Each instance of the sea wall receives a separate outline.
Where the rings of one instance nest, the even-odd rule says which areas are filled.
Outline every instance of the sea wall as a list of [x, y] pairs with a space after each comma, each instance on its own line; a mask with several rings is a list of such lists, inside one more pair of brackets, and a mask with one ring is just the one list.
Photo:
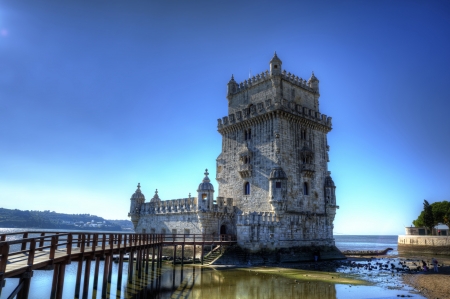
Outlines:
[[398, 235], [398, 251], [401, 253], [420, 254], [443, 255], [450, 255], [450, 236], [428, 236]]

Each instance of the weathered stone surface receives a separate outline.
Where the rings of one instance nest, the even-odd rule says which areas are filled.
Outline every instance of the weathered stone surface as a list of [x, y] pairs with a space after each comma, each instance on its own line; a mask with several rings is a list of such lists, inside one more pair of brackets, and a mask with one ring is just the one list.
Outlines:
[[239, 246], [250, 251], [255, 251], [316, 246], [334, 247], [333, 225], [336, 209], [335, 187], [328, 170], [328, 151], [327, 134], [331, 129], [331, 118], [319, 113], [319, 82], [314, 75], [307, 81], [282, 70], [282, 61], [275, 55], [270, 64], [270, 72], [266, 71], [239, 84], [232, 78], [228, 84], [228, 115], [218, 120], [218, 130], [222, 137], [222, 150], [217, 159], [216, 178], [219, 184], [218, 196], [214, 201], [214, 189], [210, 183], [207, 170], [196, 197], [166, 201], [161, 201], [157, 195], [148, 203], [142, 202], [142, 196], [134, 194], [131, 199], [130, 215], [137, 231], [161, 233], [177, 233], [236, 234]]

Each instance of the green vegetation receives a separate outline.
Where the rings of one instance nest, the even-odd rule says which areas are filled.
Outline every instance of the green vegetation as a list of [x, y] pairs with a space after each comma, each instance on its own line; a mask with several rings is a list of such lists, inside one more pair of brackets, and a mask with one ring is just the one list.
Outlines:
[[250, 268], [238, 268], [238, 270], [245, 271], [256, 272], [262, 274], [278, 275], [283, 277], [297, 280], [308, 281], [318, 281], [331, 283], [336, 284], [368, 285], [369, 283], [365, 281], [353, 278], [345, 275], [341, 273], [334, 273], [308, 270], [290, 269], [286, 268], [270, 267], [254, 267]]
[[65, 214], [47, 211], [25, 211], [0, 208], [0, 227], [5, 228], [30, 228], [61, 229], [84, 230], [102, 230], [115, 231], [130, 230], [133, 228], [130, 220], [105, 220], [104, 218], [88, 214]]
[[446, 224], [450, 229], [450, 202], [446, 201], [437, 202], [429, 204], [427, 200], [424, 200], [424, 208], [423, 210], [416, 220], [413, 221], [413, 225], [416, 227], [426, 227], [431, 232], [433, 227], [439, 224]]

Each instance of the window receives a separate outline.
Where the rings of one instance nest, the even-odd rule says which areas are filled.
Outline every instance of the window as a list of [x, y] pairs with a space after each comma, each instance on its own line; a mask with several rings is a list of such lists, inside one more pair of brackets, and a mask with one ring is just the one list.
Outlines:
[[281, 188], [281, 182], [276, 182], [276, 188]]
[[161, 230], [161, 234], [166, 234], [166, 229], [162, 228]]
[[246, 182], [244, 186], [244, 195], [250, 195], [250, 186], [249, 182]]
[[277, 65], [274, 65], [274, 68], [277, 69]]
[[245, 130], [244, 133], [244, 140], [250, 140], [251, 138], [251, 129], [247, 129], [249, 130]]
[[207, 195], [208, 194], [204, 193], [202, 195], [202, 200], [207, 200]]
[[151, 233], [153, 234], [157, 233], [156, 232], [155, 228], [151, 228]]
[[307, 182], [304, 182], [303, 185], [303, 194], [305, 195], [309, 195], [309, 187]]
[[184, 233], [185, 235], [189, 235], [190, 233], [190, 229], [184, 229]]
[[302, 129], [301, 132], [301, 139], [306, 140], [307, 138], [307, 133], [306, 129]]
[[177, 234], [177, 229], [172, 229], [172, 234]]

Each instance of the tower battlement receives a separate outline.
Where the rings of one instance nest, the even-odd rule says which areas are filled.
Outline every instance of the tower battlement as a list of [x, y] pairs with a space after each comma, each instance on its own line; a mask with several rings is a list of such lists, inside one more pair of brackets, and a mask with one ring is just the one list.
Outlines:
[[[235, 112], [218, 120], [218, 130], [223, 131], [230, 126], [248, 121], [258, 121], [258, 117], [262, 116], [266, 116], [276, 112], [281, 113], [285, 112], [303, 118], [298, 120], [311, 127], [315, 127], [322, 130], [327, 131], [325, 132], [331, 131], [332, 127], [332, 117], [331, 117], [298, 104], [293, 101], [289, 101], [285, 99], [274, 103], [272, 99], [267, 99], [267, 100], [259, 102], [249, 107]], [[262, 122], [264, 119], [260, 119]]]
[[[234, 95], [240, 93], [249, 89], [259, 84], [270, 80], [277, 75], [271, 74], [267, 70], [256, 75], [239, 83], [235, 82], [234, 84], [235, 88], [231, 88], [228, 93], [230, 95]], [[300, 77], [290, 73], [283, 70], [279, 76], [284, 80], [289, 82], [303, 89], [312, 93], [318, 92], [312, 87], [312, 83], [308, 80], [308, 81]]]

